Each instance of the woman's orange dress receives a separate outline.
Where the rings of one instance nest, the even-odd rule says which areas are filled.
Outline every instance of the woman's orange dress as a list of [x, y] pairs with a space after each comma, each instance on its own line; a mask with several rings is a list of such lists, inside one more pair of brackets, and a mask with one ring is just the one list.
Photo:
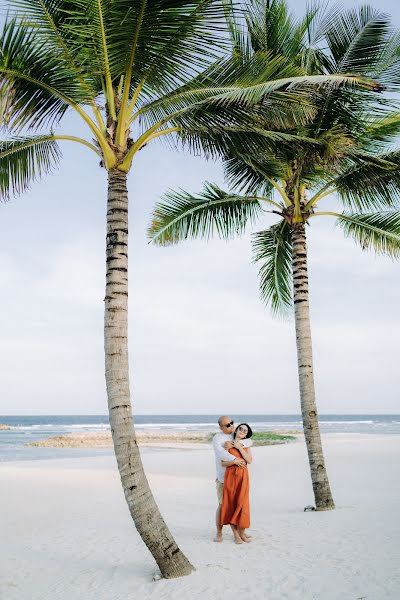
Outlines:
[[[249, 484], [249, 477], [247, 465], [243, 468], [235, 465], [226, 468], [224, 479], [223, 496], [223, 500], [221, 510], [221, 525], [231, 524], [236, 525], [241, 528], [250, 528], [250, 522]], [[231, 448], [228, 452], [238, 458], [242, 458], [240, 452], [235, 448]]]

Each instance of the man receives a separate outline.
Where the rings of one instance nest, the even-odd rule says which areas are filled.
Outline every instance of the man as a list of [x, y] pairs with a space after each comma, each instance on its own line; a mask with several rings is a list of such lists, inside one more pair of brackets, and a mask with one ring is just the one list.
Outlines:
[[[234, 426], [234, 421], [226, 416], [221, 416], [218, 420], [219, 427], [221, 431], [216, 434], [213, 438], [213, 447], [215, 455], [216, 467], [216, 484], [218, 503], [218, 507], [216, 513], [216, 533], [215, 542], [222, 542], [222, 526], [220, 522], [221, 509], [223, 494], [223, 486], [225, 470], [226, 467], [222, 466], [221, 460], [230, 461], [227, 466], [236, 465], [242, 468], [247, 464], [243, 459], [235, 457], [227, 451], [232, 445]], [[251, 440], [243, 440], [243, 446], [251, 445]]]

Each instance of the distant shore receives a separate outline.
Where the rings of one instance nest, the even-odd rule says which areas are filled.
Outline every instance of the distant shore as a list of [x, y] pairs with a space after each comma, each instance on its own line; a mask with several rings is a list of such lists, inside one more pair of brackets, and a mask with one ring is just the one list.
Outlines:
[[[138, 443], [142, 446], [163, 447], [185, 447], [189, 444], [205, 444], [210, 443], [215, 432], [177, 431], [137, 431], [136, 435]], [[79, 433], [51, 436], [45, 439], [28, 443], [27, 446], [54, 448], [107, 448], [112, 447], [112, 440], [110, 432], [91, 432], [89, 433]], [[253, 436], [253, 443], [255, 446], [280, 444], [290, 442], [296, 439], [296, 437], [303, 433], [299, 430], [286, 430], [277, 432], [272, 431], [266, 432], [256, 432]]]

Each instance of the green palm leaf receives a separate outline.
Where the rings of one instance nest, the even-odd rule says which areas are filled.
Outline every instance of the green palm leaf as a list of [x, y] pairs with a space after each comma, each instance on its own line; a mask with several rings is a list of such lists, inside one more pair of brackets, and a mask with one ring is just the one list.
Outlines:
[[[135, 76], [138, 80], [145, 79], [155, 89], [166, 91], [166, 83], [169, 89], [175, 86], [177, 81], [187, 80], [188, 73], [193, 73], [205, 68], [212, 61], [222, 54], [222, 49], [227, 49], [227, 40], [225, 35], [226, 27], [224, 18], [225, 10], [225, 2], [221, 0], [180, 1], [152, 0], [152, 2], [142, 0], [139, 4], [147, 3], [140, 31], [136, 43], [141, 53], [135, 61]], [[129, 25], [127, 19], [122, 26], [129, 34]], [[130, 0], [125, 0], [128, 7], [132, 4]]]
[[386, 145], [397, 140], [400, 134], [400, 112], [396, 111], [386, 111], [383, 115], [370, 120], [366, 127], [366, 132], [367, 143], [369, 142], [372, 144], [376, 142]]
[[281, 220], [280, 222], [274, 225], [267, 230], [256, 233], [252, 235], [253, 257], [254, 263], [262, 263], [259, 271], [260, 283], [260, 290], [262, 301], [270, 305], [274, 315], [278, 315], [285, 316], [292, 308], [292, 250], [290, 224], [285, 220]]
[[400, 51], [400, 32], [394, 31], [392, 35], [391, 35], [382, 51], [379, 64], [377, 69], [377, 73], [379, 76], [379, 80], [390, 89], [397, 91], [400, 84], [400, 78], [399, 61], [398, 59]]
[[355, 210], [367, 211], [376, 208], [380, 209], [398, 205], [400, 198], [400, 149], [375, 155], [364, 153], [360, 151], [349, 152], [352, 162], [348, 168], [334, 180], [334, 186], [345, 206]]
[[83, 49], [78, 47], [78, 53], [74, 52], [74, 45], [70, 35], [65, 28], [65, 24], [69, 17], [71, 7], [70, 3], [63, 0], [36, 0], [33, 2], [30, 0], [11, 0], [10, 12], [15, 15], [16, 20], [29, 24], [29, 28], [34, 24], [35, 38], [58, 54], [58, 60], [70, 68], [75, 75], [88, 90], [92, 86], [92, 95], [101, 90], [101, 85], [93, 86], [93, 67], [89, 72], [85, 70], [85, 62], [82, 61]]
[[318, 92], [327, 87], [334, 89], [341, 86], [346, 86], [353, 87], [357, 86], [368, 90], [373, 89], [376, 84], [363, 78], [347, 75], [334, 75], [298, 76], [281, 78], [264, 82], [249, 86], [239, 86], [215, 96], [215, 101], [224, 104], [236, 102], [246, 105], [253, 105], [262, 101], [264, 97], [274, 92], [290, 90], [292, 92], [296, 91], [300, 95], [309, 96], [315, 88]]
[[378, 254], [385, 254], [395, 258], [400, 258], [400, 211], [385, 211], [368, 214], [344, 214], [339, 217], [337, 223], [343, 230], [347, 237], [351, 237], [365, 250], [374, 250]]
[[209, 239], [215, 232], [220, 237], [227, 240], [243, 233], [248, 222], [252, 223], [263, 213], [260, 201], [253, 197], [249, 198], [227, 193], [214, 184], [205, 183], [202, 194], [195, 196], [184, 191], [175, 192], [171, 191], [166, 194], [164, 201], [157, 204], [154, 210], [148, 233], [149, 238], [155, 243], [161, 245], [173, 244], [188, 238], [194, 238]]
[[377, 66], [380, 60], [384, 44], [388, 39], [391, 33], [388, 17], [370, 6], [361, 6], [338, 14], [336, 18], [332, 20], [325, 34], [335, 65], [335, 72], [350, 72], [375, 77]]
[[[329, 52], [325, 52], [324, 72], [333, 73], [351, 73], [379, 81], [381, 88], [388, 85], [389, 75], [382, 79], [383, 63], [391, 62], [391, 69], [398, 69], [399, 62], [395, 52], [388, 50], [392, 34], [389, 18], [369, 6], [363, 6], [357, 8], [338, 12], [326, 23], [324, 37], [328, 46]], [[342, 87], [328, 93], [322, 105], [317, 123], [320, 131], [325, 131], [340, 120], [357, 139], [363, 130], [363, 120], [373, 111], [372, 107], [376, 101], [375, 97]]]
[[[219, 157], [234, 156], [235, 154], [241, 156], [249, 156], [269, 155], [279, 144], [283, 148], [293, 147], [293, 143], [300, 146], [319, 146], [319, 141], [305, 136], [295, 135], [281, 131], [272, 131], [267, 128], [263, 129], [247, 119], [245, 112], [241, 124], [231, 124], [228, 119], [238, 111], [226, 111], [226, 123], [212, 110], [205, 112], [199, 124], [188, 123], [182, 129], [180, 136], [181, 142], [196, 153], [204, 152], [206, 156]], [[269, 172], [272, 165], [271, 159], [271, 166], [264, 169], [260, 166], [262, 173]], [[278, 162], [276, 158], [273, 162], [278, 166]], [[274, 174], [279, 173], [275, 167]], [[261, 164], [261, 156], [259, 161]]]
[[[105, 74], [108, 69], [113, 82], [129, 70], [132, 70], [132, 92], [142, 80], [153, 90], [164, 93], [176, 86], [177, 82], [187, 78], [188, 73], [197, 71], [221, 54], [220, 48], [227, 46], [227, 38], [221, 34], [226, 27], [224, 20], [225, 7], [223, 0], [145, 0], [109, 2], [105, 0], [75, 0], [73, 9], [63, 27], [70, 35], [76, 48], [80, 46], [96, 58], [99, 72]], [[64, 2], [66, 12], [68, 12], [68, 3]]]
[[306, 124], [315, 113], [315, 106], [311, 109], [313, 102], [320, 100], [326, 93], [341, 87], [348, 88], [372, 89], [376, 84], [367, 80], [349, 75], [323, 74], [312, 76], [304, 75], [304, 70], [286, 57], [274, 56], [272, 52], [268, 51], [253, 56], [244, 64], [234, 56], [214, 64], [207, 70], [182, 86], [177, 88], [169, 94], [141, 106], [138, 114], [147, 128], [175, 113], [177, 117], [194, 108], [198, 110], [209, 110], [212, 105], [228, 109], [236, 105], [249, 108], [256, 106], [266, 115], [278, 123], [280, 117], [280, 127], [290, 128]]
[[254, 158], [248, 155], [244, 155], [232, 156], [224, 161], [224, 170], [225, 178], [232, 188], [236, 188], [247, 194], [253, 194], [257, 193], [266, 196], [270, 196], [273, 186], [269, 181], [282, 179], [284, 172], [284, 165], [272, 154], [265, 153], [260, 156], [254, 153]]
[[27, 136], [0, 142], [0, 199], [6, 200], [12, 195], [17, 195], [27, 190], [31, 183], [48, 173], [57, 166], [61, 156], [59, 148], [52, 136], [47, 136]]
[[43, 44], [39, 35], [25, 23], [13, 19], [6, 22], [0, 40], [0, 85], [8, 87], [12, 94], [13, 102], [9, 104], [6, 119], [10, 129], [20, 129], [24, 127], [39, 127], [52, 124], [59, 121], [71, 103], [88, 103], [91, 99], [92, 91], [82, 85], [75, 72], [60, 58], [60, 54], [54, 52]]
[[308, 34], [314, 21], [322, 9], [316, 6], [307, 7], [304, 17], [300, 20], [295, 17], [293, 13], [289, 11], [287, 3], [281, 0], [272, 0], [268, 2], [262, 1], [248, 2], [246, 8], [246, 21], [249, 39], [253, 52], [269, 50], [278, 55], [295, 58], [299, 56], [305, 49]]

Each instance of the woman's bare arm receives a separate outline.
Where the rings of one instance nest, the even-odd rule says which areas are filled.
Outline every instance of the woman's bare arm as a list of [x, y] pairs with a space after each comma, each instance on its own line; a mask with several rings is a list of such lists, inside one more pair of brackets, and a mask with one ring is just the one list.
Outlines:
[[233, 447], [235, 447], [241, 454], [246, 463], [250, 464], [252, 461], [252, 454], [250, 448], [244, 448], [241, 443], [236, 440], [233, 443]]
[[246, 465], [245, 464], [244, 459], [236, 458], [235, 458], [230, 461], [227, 461], [221, 460], [221, 465], [224, 467], [229, 467], [234, 465], [241, 466], [241, 467]]

